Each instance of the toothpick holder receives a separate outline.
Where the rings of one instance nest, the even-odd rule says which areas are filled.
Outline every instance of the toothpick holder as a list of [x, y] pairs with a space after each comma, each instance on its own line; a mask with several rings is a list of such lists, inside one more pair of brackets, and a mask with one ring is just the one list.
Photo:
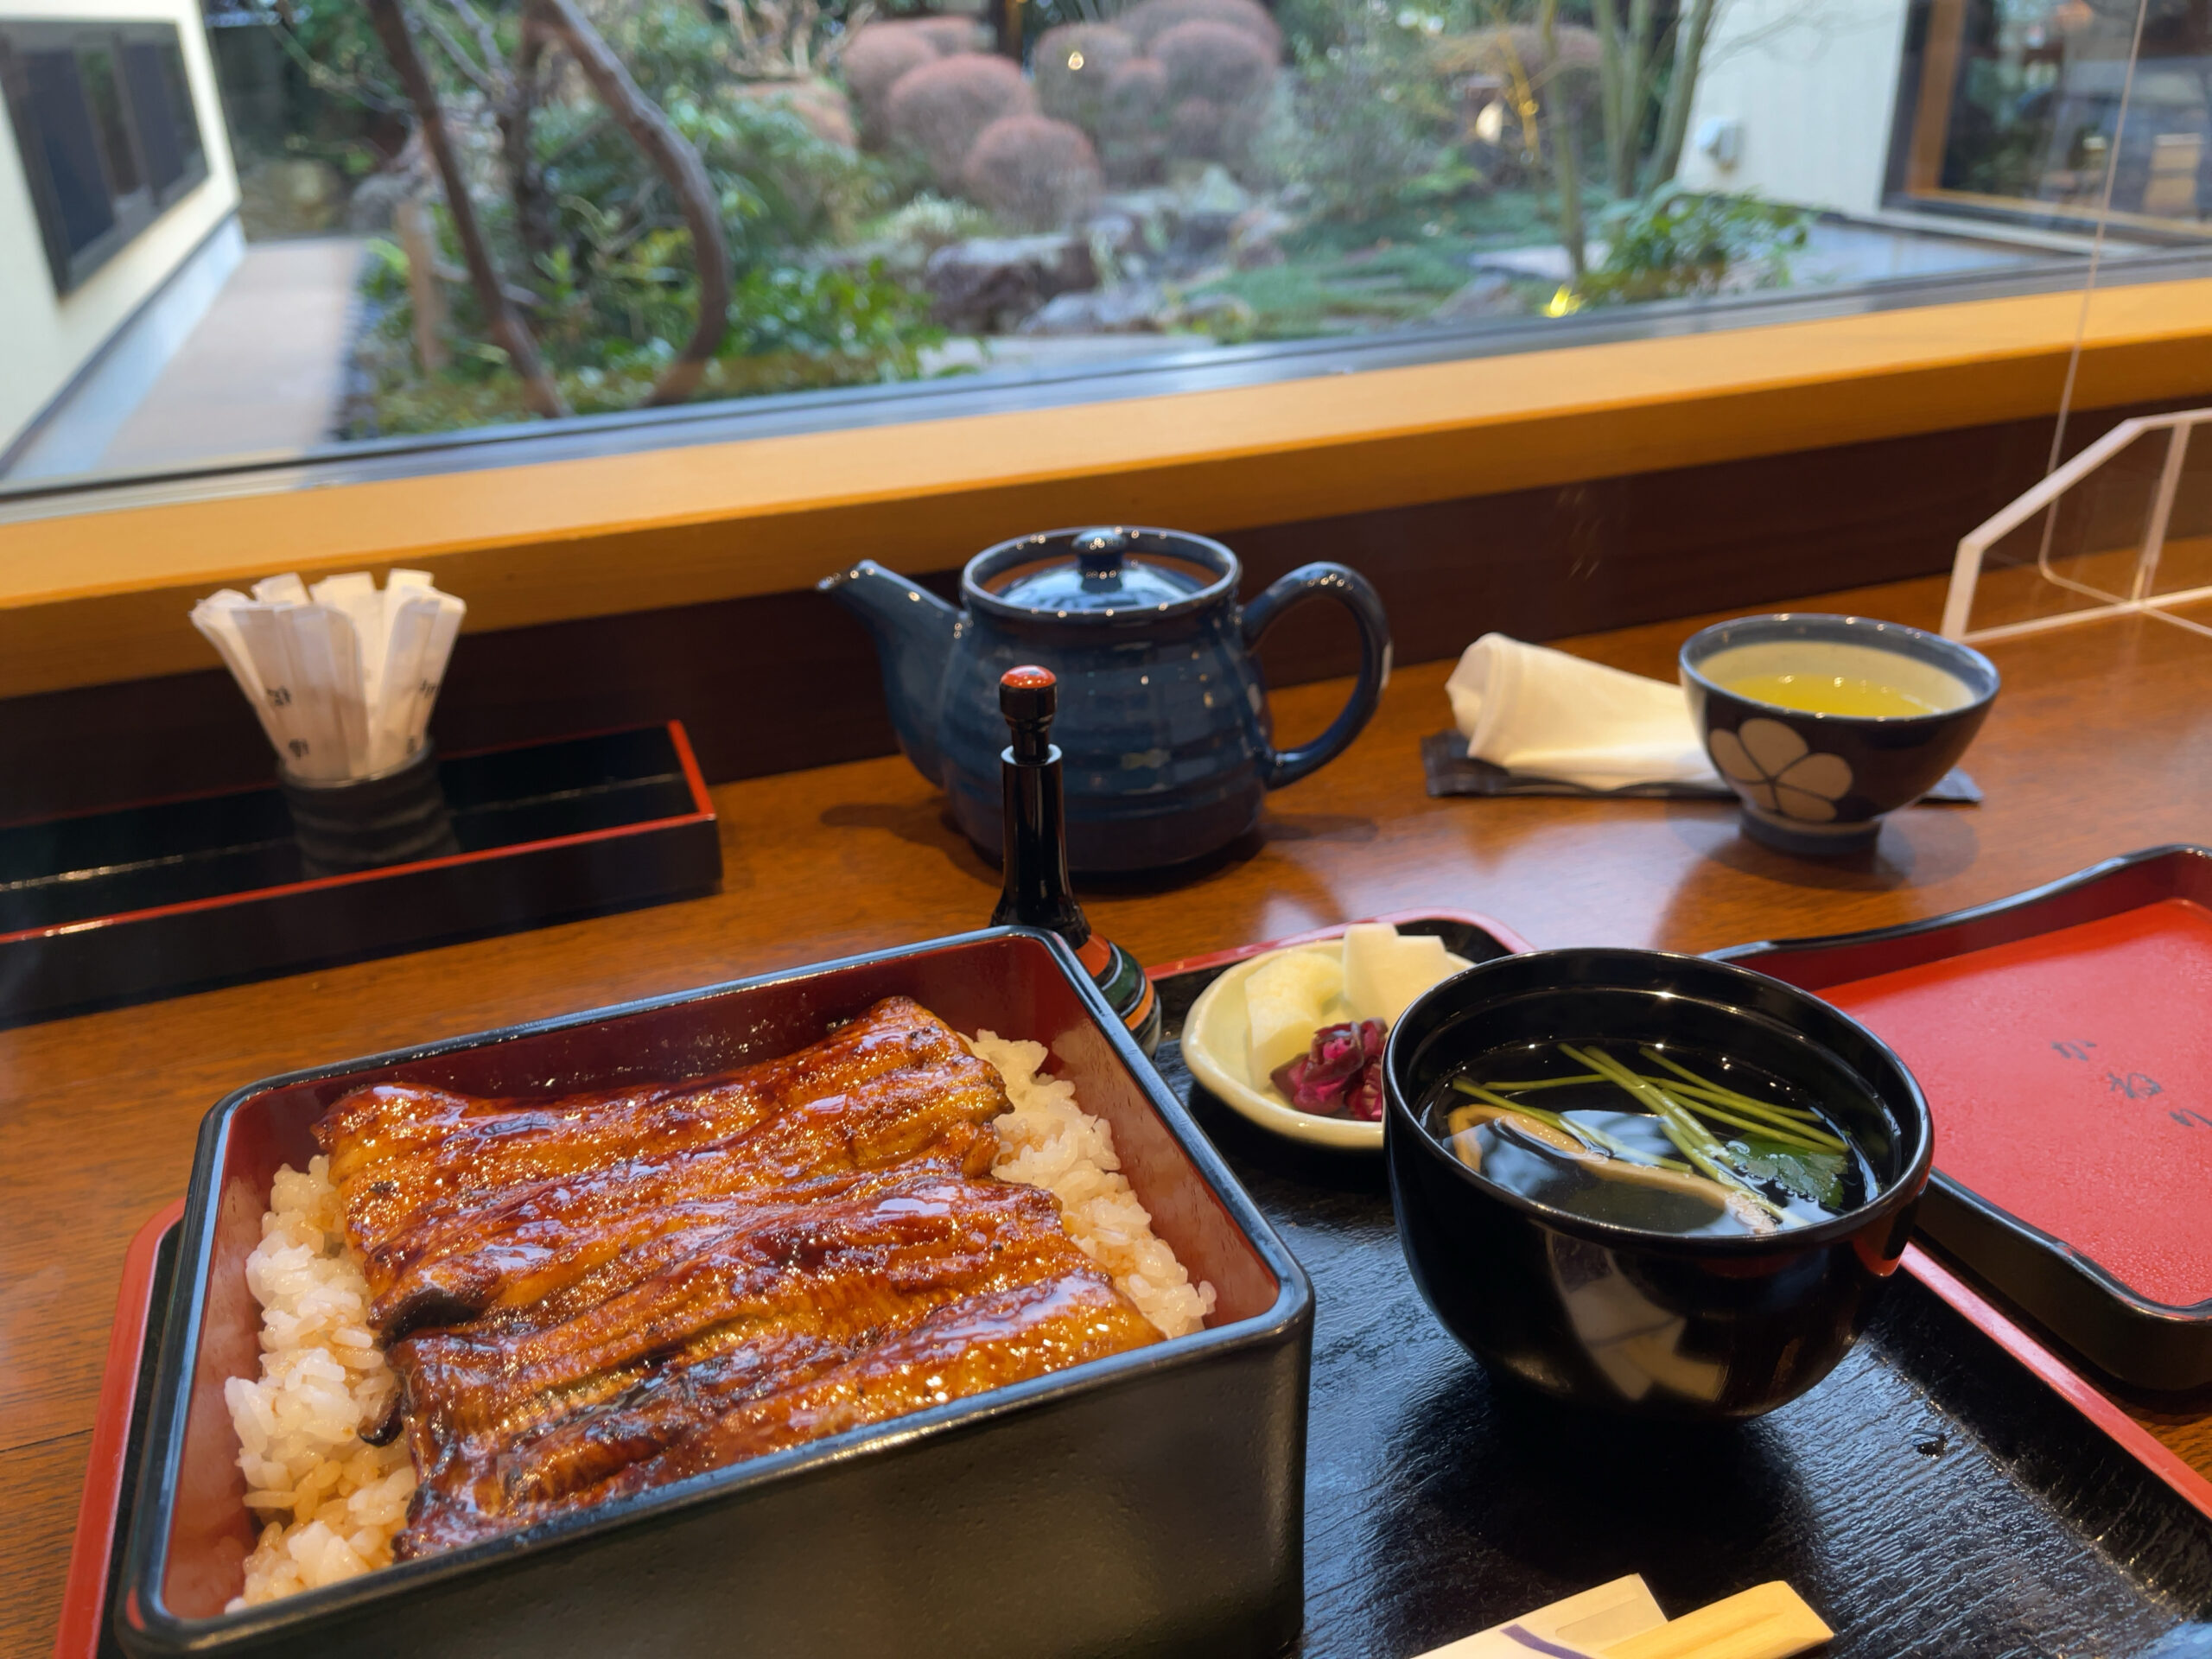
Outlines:
[[277, 779], [291, 815], [295, 836], [310, 875], [324, 876], [427, 859], [460, 852], [439, 775], [435, 746], [427, 741], [414, 756], [397, 768], [362, 779], [334, 781], [301, 780], [279, 765]]

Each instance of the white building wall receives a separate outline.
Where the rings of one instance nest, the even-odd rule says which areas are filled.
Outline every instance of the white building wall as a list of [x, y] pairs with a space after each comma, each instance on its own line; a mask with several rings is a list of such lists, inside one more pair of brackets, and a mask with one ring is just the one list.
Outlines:
[[[1776, 201], [1855, 215], [1879, 210], [1902, 54], [1908, 0], [1720, 0], [1678, 172], [1681, 183], [1696, 190], [1753, 192]], [[1734, 166], [1724, 166], [1699, 148], [1700, 137], [1714, 122], [1738, 123], [1738, 152]]]
[[55, 295], [12, 124], [0, 111], [0, 452], [3, 452], [133, 314], [238, 207], [238, 193], [217, 84], [196, 0], [0, 0], [0, 17], [46, 20], [159, 21], [176, 25], [205, 149], [208, 175], [68, 296]]

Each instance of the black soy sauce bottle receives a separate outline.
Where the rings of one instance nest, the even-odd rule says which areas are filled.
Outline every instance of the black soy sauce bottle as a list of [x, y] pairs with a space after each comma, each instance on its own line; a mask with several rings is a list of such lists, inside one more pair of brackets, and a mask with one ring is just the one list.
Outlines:
[[1048, 740], [1057, 706], [1057, 679], [1049, 669], [1031, 665], [1010, 669], [1000, 679], [1000, 703], [1014, 741], [1001, 753], [1004, 825], [1004, 880], [1001, 896], [991, 918], [993, 925], [1020, 925], [1056, 933], [1067, 944], [1147, 1057], [1154, 1053], [1160, 1041], [1163, 1020], [1159, 1000], [1141, 968], [1125, 950], [1094, 932], [1071, 889], [1066, 857], [1061, 751]]

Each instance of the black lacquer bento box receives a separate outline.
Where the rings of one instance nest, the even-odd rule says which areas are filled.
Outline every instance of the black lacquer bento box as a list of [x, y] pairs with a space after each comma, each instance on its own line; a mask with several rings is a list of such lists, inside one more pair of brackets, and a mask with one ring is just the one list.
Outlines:
[[[1292, 1641], [1301, 1622], [1306, 1433], [1313, 1298], [1306, 1276], [1058, 940], [1020, 929], [996, 929], [291, 1074], [232, 1093], [203, 1122], [157, 1369], [115, 1629], [130, 1654], [543, 1656], [549, 1653], [847, 1655], [1269, 1654]], [[310, 1157], [309, 1126], [334, 1099], [367, 1082], [410, 1080], [488, 1096], [550, 1095], [708, 1073], [800, 1048], [887, 995], [910, 995], [954, 1026], [1041, 1040], [1085, 1109], [1109, 1121], [1122, 1166], [1160, 1236], [1219, 1298], [1205, 1331], [786, 1451], [527, 1529], [227, 1616], [253, 1536], [222, 1384], [256, 1370], [259, 1313], [245, 1279], [276, 1167]]]

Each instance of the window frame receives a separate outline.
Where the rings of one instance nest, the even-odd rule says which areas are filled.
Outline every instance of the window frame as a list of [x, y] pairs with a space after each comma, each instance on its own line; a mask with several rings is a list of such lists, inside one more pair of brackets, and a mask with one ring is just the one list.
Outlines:
[[1219, 532], [2053, 415], [2070, 378], [2077, 409], [2212, 397], [2212, 276], [1893, 309], [1156, 396], [597, 454], [518, 465], [518, 452], [488, 452], [468, 468], [335, 482], [307, 468], [280, 469], [186, 496], [156, 486], [109, 492], [94, 512], [83, 496], [0, 507], [0, 697], [207, 669], [212, 658], [183, 619], [199, 597], [273, 572], [422, 567], [469, 601], [472, 632], [798, 590], [864, 556], [914, 575], [952, 569], [989, 542], [1052, 524], [1121, 520]]
[[[152, 46], [183, 60], [182, 34], [174, 23], [157, 20], [99, 19], [80, 20], [0, 19], [0, 95], [3, 93], [55, 295], [60, 298], [74, 292], [210, 175], [207, 137], [187, 74], [183, 79], [184, 108], [172, 113], [194, 142], [181, 156], [179, 175], [165, 186], [154, 185], [141, 124], [144, 117], [132, 92], [126, 54], [133, 46]], [[79, 92], [89, 109], [92, 100], [83, 83], [85, 53], [103, 50], [111, 57], [120, 120], [138, 181], [130, 191], [118, 191], [95, 120], [95, 138], [112, 222], [73, 254], [70, 251], [43, 140], [30, 111], [28, 54], [67, 51], [77, 62]], [[173, 96], [177, 88], [165, 73], [164, 96]]]
[[2187, 221], [2110, 207], [2101, 209], [1993, 194], [1942, 185], [1941, 179], [1952, 115], [1958, 99], [1968, 0], [1912, 0], [1897, 84], [1883, 205], [1893, 210], [1942, 213], [1966, 219], [2091, 236], [2102, 228], [2156, 245], [2198, 248], [2212, 242], [2212, 220]]

